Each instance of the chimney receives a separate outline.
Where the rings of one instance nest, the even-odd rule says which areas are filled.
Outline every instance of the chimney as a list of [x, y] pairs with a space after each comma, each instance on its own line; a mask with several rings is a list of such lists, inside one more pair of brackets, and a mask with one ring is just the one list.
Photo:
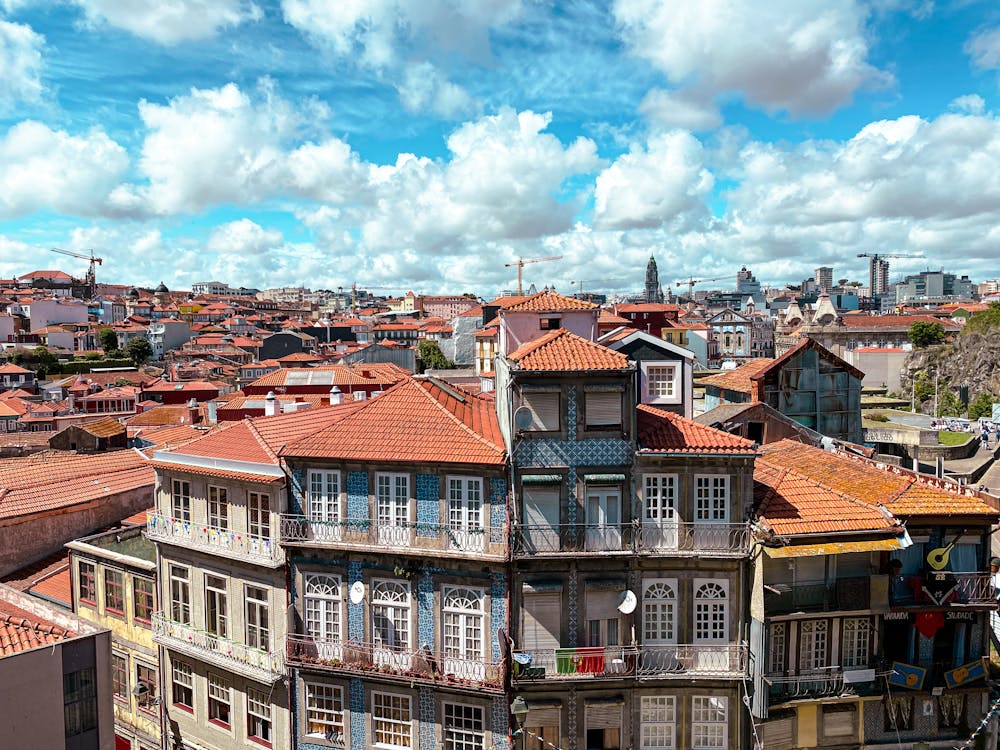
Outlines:
[[278, 414], [279, 407], [279, 403], [276, 398], [274, 391], [269, 391], [265, 398], [264, 416], [273, 416]]
[[194, 425], [197, 423], [199, 414], [199, 406], [196, 398], [192, 398], [188, 401], [187, 406], [189, 413], [190, 424]]
[[217, 424], [217, 418], [218, 402], [214, 401], [206, 401], [207, 417], [207, 421], [211, 424]]
[[344, 401], [344, 397], [341, 391], [338, 386], [334, 385], [330, 392], [330, 405], [341, 405]]

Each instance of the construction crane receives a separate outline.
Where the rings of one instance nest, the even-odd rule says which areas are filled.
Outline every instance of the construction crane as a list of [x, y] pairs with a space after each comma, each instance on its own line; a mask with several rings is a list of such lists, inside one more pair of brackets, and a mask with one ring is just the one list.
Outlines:
[[89, 261], [89, 267], [85, 277], [86, 284], [89, 288], [91, 298], [96, 294], [96, 273], [95, 264], [99, 265], [103, 265], [103, 258], [96, 257], [92, 249], [89, 250], [90, 255], [85, 255], [59, 248], [50, 248], [52, 252], [72, 257]]
[[515, 262], [503, 264], [507, 267], [517, 267], [518, 276], [517, 291], [517, 296], [523, 296], [522, 274], [523, 266], [527, 264], [558, 260], [564, 257], [563, 256], [554, 256], [526, 259], [521, 257]]
[[724, 280], [731, 277], [727, 276], [719, 277], [699, 279], [690, 276], [687, 281], [679, 281], [675, 283], [676, 288], [687, 285], [689, 290], [687, 295], [689, 299], [692, 297], [694, 284], [704, 283]]
[[[888, 282], [888, 263], [885, 259], [891, 258], [918, 259], [925, 257], [921, 255], [895, 254], [867, 253], [857, 253], [858, 258], [869, 258], [869, 293], [872, 298], [880, 295], [884, 292]], [[884, 263], [884, 267], [880, 267], [880, 262]]]

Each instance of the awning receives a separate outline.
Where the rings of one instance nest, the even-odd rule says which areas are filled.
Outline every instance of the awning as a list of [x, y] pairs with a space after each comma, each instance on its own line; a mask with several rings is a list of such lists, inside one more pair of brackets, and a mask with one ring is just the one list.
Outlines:
[[564, 478], [562, 475], [556, 474], [527, 474], [521, 476], [521, 484], [552, 484], [561, 483]]
[[766, 554], [773, 558], [788, 558], [840, 554], [855, 552], [890, 551], [897, 551], [911, 546], [912, 542], [905, 532], [902, 536], [884, 539], [843, 542], [831, 542], [815, 544], [795, 544], [779, 547], [763, 547]]
[[620, 483], [626, 480], [625, 474], [621, 473], [609, 473], [605, 474], [585, 474], [583, 478], [585, 483], [591, 484], [600, 483]]

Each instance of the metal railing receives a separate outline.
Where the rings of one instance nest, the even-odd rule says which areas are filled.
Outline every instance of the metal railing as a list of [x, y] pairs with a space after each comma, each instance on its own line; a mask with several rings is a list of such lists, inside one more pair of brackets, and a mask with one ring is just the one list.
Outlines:
[[993, 583], [992, 576], [989, 572], [967, 572], [931, 571], [927, 573], [910, 575], [890, 576], [889, 589], [890, 603], [894, 606], [991, 605], [997, 607], [997, 598], [1000, 593]]
[[246, 559], [269, 565], [280, 565], [284, 560], [281, 548], [272, 539], [253, 535], [237, 530], [177, 519], [151, 510], [147, 515], [146, 536], [152, 540], [181, 545], [209, 553], [236, 559]]
[[627, 552], [631, 553], [688, 556], [707, 555], [718, 557], [739, 557], [748, 555], [752, 541], [749, 524], [709, 523], [695, 523], [676, 521], [665, 521], [661, 523], [643, 523], [637, 520], [629, 523], [613, 524], [590, 524], [586, 523], [549, 525], [521, 524], [515, 527], [515, 555], [553, 555], [562, 554]]
[[283, 544], [345, 545], [382, 550], [412, 549], [468, 555], [504, 556], [506, 551], [506, 534], [499, 530], [493, 534], [487, 528], [454, 528], [444, 524], [428, 523], [393, 524], [367, 520], [335, 521], [319, 521], [297, 514], [281, 514], [280, 534]]
[[639, 677], [644, 678], [739, 678], [747, 675], [747, 644], [665, 644], [659, 645], [541, 649], [515, 654], [513, 679], [562, 679]]
[[284, 675], [284, 659], [280, 652], [262, 650], [197, 628], [191, 625], [172, 621], [161, 612], [155, 612], [152, 618], [153, 636], [156, 643], [194, 655], [204, 660], [264, 682], [270, 682]]
[[300, 634], [289, 634], [286, 639], [287, 649], [286, 659], [289, 664], [329, 670], [373, 673], [413, 680], [429, 681], [474, 687], [503, 687], [503, 664], [490, 662], [486, 657], [476, 657], [428, 647], [411, 648], [349, 640], [328, 640]]
[[787, 699], [811, 697], [826, 697], [843, 694], [845, 687], [843, 670], [839, 666], [822, 668], [793, 674], [768, 675], [765, 679], [770, 687], [770, 694], [772, 699]]
[[768, 615], [778, 615], [796, 612], [816, 612], [840, 610], [862, 610], [872, 608], [871, 597], [871, 576], [850, 576], [836, 579], [829, 584], [823, 581], [796, 581], [792, 583], [779, 583], [768, 585], [765, 589], [764, 599], [765, 609]]

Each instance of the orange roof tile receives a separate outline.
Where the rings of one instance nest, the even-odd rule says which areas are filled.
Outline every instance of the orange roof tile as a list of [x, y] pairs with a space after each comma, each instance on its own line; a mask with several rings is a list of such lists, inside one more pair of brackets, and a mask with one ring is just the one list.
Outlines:
[[115, 418], [108, 417], [96, 421], [83, 423], [79, 425], [80, 429], [98, 438], [118, 435], [126, 431], [125, 426]]
[[37, 561], [8, 574], [0, 579], [0, 583], [20, 591], [24, 591], [28, 589], [39, 580], [68, 566], [69, 552], [66, 548], [61, 548], [51, 554]]
[[127, 427], [167, 426], [191, 424], [191, 410], [185, 405], [167, 405], [165, 406], [158, 406], [131, 417], [126, 421]]
[[627, 355], [612, 350], [574, 334], [565, 329], [557, 329], [523, 345], [507, 356], [516, 364], [517, 369], [528, 371], [580, 371], [609, 370], [618, 371], [628, 369], [631, 365]]
[[291, 457], [306, 457], [381, 462], [419, 463], [423, 462], [502, 465], [506, 459], [492, 400], [455, 390], [433, 379], [420, 380], [408, 378], [374, 399], [360, 404], [354, 411], [335, 424], [287, 446], [282, 454]]
[[[549, 312], [583, 310], [593, 310], [599, 306], [594, 303], [562, 295], [549, 289], [527, 297], [518, 302], [503, 307], [504, 311], [511, 312]], [[494, 302], [489, 304], [498, 304]]]
[[398, 366], [390, 363], [375, 363], [352, 365], [333, 365], [310, 368], [306, 370], [284, 368], [265, 374], [246, 386], [256, 388], [267, 387], [272, 388], [292, 385], [289, 380], [309, 379], [302, 385], [337, 386], [359, 386], [363, 385], [384, 386], [392, 385], [409, 376], [409, 372]]
[[850, 328], [870, 328], [908, 330], [916, 322], [923, 322], [938, 323], [947, 331], [957, 331], [962, 327], [947, 318], [942, 318], [929, 315], [883, 315], [845, 314], [842, 318], [844, 326]]
[[70, 567], [66, 564], [59, 569], [46, 575], [34, 583], [27, 591], [32, 594], [63, 604], [67, 607], [72, 607], [72, 583]]
[[751, 455], [756, 452], [754, 442], [698, 423], [670, 412], [663, 411], [640, 403], [637, 407], [637, 428], [640, 453], [718, 453]]
[[770, 358], [759, 358], [751, 360], [732, 370], [722, 372], [719, 374], [700, 379], [698, 384], [715, 386], [721, 389], [746, 393], [751, 393], [751, 382], [754, 377], [769, 368], [774, 360]]
[[128, 517], [121, 520], [121, 524], [126, 525], [133, 525], [142, 526], [147, 524], [147, 514], [156, 509], [152, 507], [148, 509], [140, 511]]
[[75, 633], [45, 620], [8, 602], [0, 602], [0, 658], [59, 642], [68, 638], [75, 637]]
[[165, 448], [185, 444], [202, 437], [207, 434], [205, 429], [187, 425], [161, 427], [151, 426], [144, 426], [137, 429], [142, 431], [139, 437], [144, 441], [151, 443], [155, 446]]

